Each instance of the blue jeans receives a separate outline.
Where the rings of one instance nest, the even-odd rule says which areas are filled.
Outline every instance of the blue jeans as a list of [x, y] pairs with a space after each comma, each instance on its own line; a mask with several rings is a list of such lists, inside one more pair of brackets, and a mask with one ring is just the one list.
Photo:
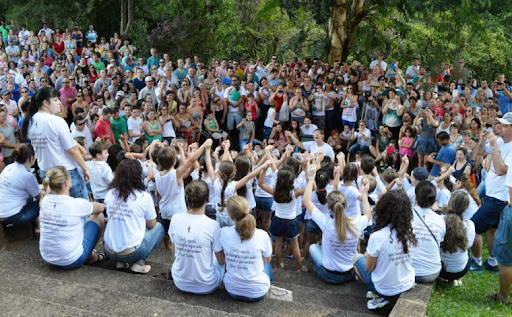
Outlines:
[[[83, 177], [78, 170], [78, 168], [71, 170], [68, 171], [70, 178], [72, 182], [72, 186], [69, 191], [70, 196], [74, 198], [82, 198], [87, 200], [88, 202], [89, 198], [87, 188], [84, 180]], [[39, 175], [43, 180], [46, 176], [46, 173], [48, 172], [41, 169], [39, 171]]]
[[349, 152], [350, 154], [354, 154], [358, 151], [362, 151], [360, 152], [365, 153], [369, 152], [369, 146], [365, 146], [358, 143], [354, 143], [349, 149]]
[[75, 269], [81, 267], [87, 260], [90, 256], [99, 238], [100, 234], [100, 228], [97, 223], [91, 221], [87, 221], [84, 226], [83, 254], [73, 263], [69, 265], [65, 266], [60, 266], [52, 265], [63, 269]]
[[440, 272], [438, 272], [436, 273], [424, 276], [415, 276], [415, 282], [420, 283], [431, 283], [435, 281], [439, 276]]
[[309, 253], [312, 261], [314, 265], [316, 274], [321, 280], [327, 283], [334, 284], [341, 284], [355, 279], [356, 275], [354, 271], [352, 272], [349, 271], [345, 272], [336, 272], [336, 274], [329, 271], [323, 266], [322, 261], [323, 256], [322, 253], [322, 246], [318, 244], [312, 244], [309, 249]]
[[369, 291], [373, 292], [375, 294], [379, 294], [376, 290], [373, 282], [371, 278], [371, 272], [368, 271], [366, 267], [367, 257], [365, 256], [361, 256], [355, 261], [354, 265], [357, 270], [358, 274]]
[[248, 144], [250, 143], [250, 139], [239, 139], [239, 147], [241, 152], [243, 148], [243, 147]]
[[134, 252], [130, 254], [124, 255], [119, 255], [110, 253], [105, 247], [105, 252], [108, 257], [109, 258], [119, 262], [128, 263], [138, 263], [144, 265], [146, 260], [152, 252], [160, 243], [163, 237], [164, 233], [164, 229], [161, 223], [156, 223], [155, 227], [145, 230], [145, 234], [143, 239], [140, 245], [136, 247]]
[[[267, 296], [265, 295], [257, 298], [253, 298], [244, 296], [237, 295], [227, 292], [231, 298], [232, 297], [234, 299], [243, 301], [252, 302], [257, 302], [262, 300]], [[270, 263], [264, 263], [264, 272], [269, 278], [272, 283], [274, 280]]]
[[18, 213], [7, 218], [4, 221], [0, 222], [4, 227], [14, 227], [25, 224], [30, 223], [36, 219], [39, 215], [39, 201], [30, 199], [22, 209]]
[[228, 112], [227, 115], [227, 130], [230, 131], [234, 129], [242, 120], [243, 119], [239, 112]]

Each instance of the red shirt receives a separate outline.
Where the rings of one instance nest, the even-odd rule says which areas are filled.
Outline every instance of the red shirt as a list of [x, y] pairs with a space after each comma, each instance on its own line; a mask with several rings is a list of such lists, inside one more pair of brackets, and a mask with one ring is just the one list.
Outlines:
[[101, 119], [96, 122], [95, 129], [94, 129], [96, 137], [104, 138], [102, 137], [106, 135], [107, 135], [109, 140], [113, 145], [114, 143], [114, 138], [110, 122], [108, 119], [105, 123]]
[[64, 52], [65, 46], [63, 41], [62, 40], [60, 44], [56, 42], [53, 43], [53, 47], [55, 52], [58, 54], [62, 54]]

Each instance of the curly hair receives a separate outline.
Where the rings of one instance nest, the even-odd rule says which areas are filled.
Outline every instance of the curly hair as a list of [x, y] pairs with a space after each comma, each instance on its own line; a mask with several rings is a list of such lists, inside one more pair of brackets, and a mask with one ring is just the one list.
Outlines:
[[391, 231], [396, 230], [397, 237], [403, 248], [404, 253], [409, 253], [409, 243], [413, 246], [417, 246], [417, 240], [412, 227], [412, 219], [413, 217], [411, 203], [405, 191], [401, 190], [391, 190], [384, 194], [378, 201], [374, 209], [376, 218], [376, 231], [390, 225]]
[[141, 191], [145, 191], [146, 188], [142, 180], [142, 168], [138, 160], [133, 160], [125, 159], [119, 163], [116, 169], [114, 178], [108, 188], [116, 190], [119, 197], [125, 201], [129, 198], [131, 194], [138, 190]]

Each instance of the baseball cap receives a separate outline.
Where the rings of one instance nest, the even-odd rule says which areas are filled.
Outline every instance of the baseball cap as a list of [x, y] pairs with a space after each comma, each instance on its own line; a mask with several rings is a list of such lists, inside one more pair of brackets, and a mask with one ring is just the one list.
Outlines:
[[428, 170], [422, 167], [416, 167], [412, 172], [412, 174], [416, 180], [421, 181], [427, 180], [429, 176], [429, 174]]
[[122, 91], [118, 91], [116, 94], [116, 99], [120, 97], [124, 97], [125, 96], [123, 92]]
[[145, 81], [151, 81], [154, 79], [150, 76], [146, 76], [148, 77], [145, 77]]
[[502, 124], [511, 125], [512, 125], [512, 112], [508, 112], [501, 118], [496, 119]]
[[7, 95], [10, 94], [10, 91], [6, 89], [3, 89], [1, 93], [2, 97], [3, 95]]

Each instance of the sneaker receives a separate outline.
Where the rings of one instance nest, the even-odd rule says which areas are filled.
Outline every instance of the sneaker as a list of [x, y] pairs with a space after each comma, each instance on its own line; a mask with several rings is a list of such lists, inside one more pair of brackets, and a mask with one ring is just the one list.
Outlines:
[[483, 273], [483, 269], [482, 265], [478, 265], [472, 257], [471, 259], [470, 267], [469, 271], [476, 273], [481, 274]]
[[373, 310], [381, 308], [389, 304], [389, 302], [388, 300], [384, 298], [379, 296], [375, 296], [375, 297], [367, 302], [367, 308], [371, 310]]
[[494, 266], [490, 265], [487, 260], [484, 264], [483, 262], [483, 267], [487, 270], [493, 273], [498, 274], [499, 274], [499, 267], [498, 265]]
[[374, 299], [375, 295], [372, 291], [368, 291], [366, 294], [366, 298], [369, 299]]
[[286, 258], [290, 260], [293, 260], [294, 258], [294, 256], [292, 255], [287, 255]]

